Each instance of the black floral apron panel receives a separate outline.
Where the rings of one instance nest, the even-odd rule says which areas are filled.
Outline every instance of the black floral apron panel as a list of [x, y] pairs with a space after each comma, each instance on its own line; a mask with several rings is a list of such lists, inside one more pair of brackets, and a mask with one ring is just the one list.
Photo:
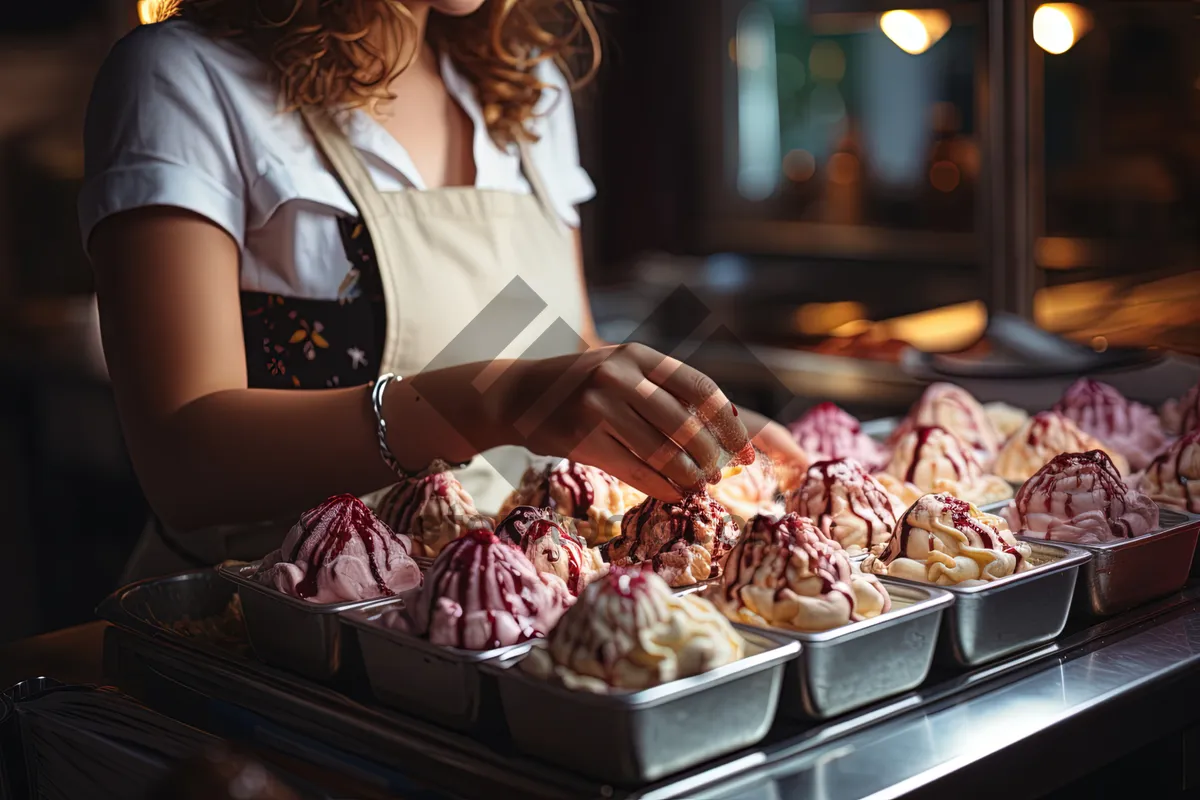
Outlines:
[[372, 382], [379, 372], [385, 338], [386, 314], [381, 277], [370, 234], [362, 220], [356, 217], [338, 217], [338, 225], [349, 268], [335, 300], [320, 300], [288, 297], [262, 292], [241, 291], [244, 341], [249, 387], [273, 389], [319, 389], [358, 386]]

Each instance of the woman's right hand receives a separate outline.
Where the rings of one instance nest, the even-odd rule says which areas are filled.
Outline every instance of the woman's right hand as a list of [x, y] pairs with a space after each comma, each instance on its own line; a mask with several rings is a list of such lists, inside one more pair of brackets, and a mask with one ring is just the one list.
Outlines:
[[652, 496], [670, 501], [720, 479], [720, 469], [736, 456], [745, 455], [751, 440], [734, 407], [711, 379], [679, 361], [640, 344], [623, 344], [556, 358], [511, 362], [486, 394], [495, 399], [492, 412], [495, 423], [515, 435], [506, 438], [540, 455], [559, 456], [596, 466]]

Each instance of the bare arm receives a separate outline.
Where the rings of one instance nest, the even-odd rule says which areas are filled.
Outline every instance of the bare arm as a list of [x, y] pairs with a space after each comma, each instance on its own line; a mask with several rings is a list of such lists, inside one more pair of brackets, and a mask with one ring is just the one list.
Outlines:
[[[238, 293], [239, 256], [235, 242], [217, 226], [185, 211], [156, 207], [117, 215], [99, 225], [89, 244], [97, 272], [99, 305], [105, 352], [130, 453], [151, 505], [168, 524], [186, 530], [229, 521], [252, 521], [293, 514], [337, 492], [367, 493], [395, 480], [379, 459], [367, 389], [277, 391], [248, 389]], [[409, 406], [392, 424], [398, 458], [411, 465], [426, 463], [436, 455], [465, 460], [477, 451], [468, 439], [490, 446], [486, 433], [448, 424], [426, 404], [405, 402], [409, 387], [389, 394], [389, 400]]]
[[[170, 208], [148, 208], [112, 216], [96, 227], [89, 244], [95, 266], [104, 348], [132, 460], [151, 505], [165, 522], [179, 530], [289, 516], [337, 492], [368, 493], [395, 480], [379, 460], [367, 390], [277, 391], [247, 389], [238, 290], [239, 253], [235, 242], [216, 225], [192, 213]], [[539, 453], [573, 457], [602, 468], [657, 497], [674, 499], [682, 488], [700, 487], [724, 453], [739, 451], [749, 440], [720, 391], [702, 374], [640, 346], [601, 348], [580, 356], [495, 364], [499, 377], [489, 392], [475, 389], [482, 365], [467, 365], [421, 374], [388, 391], [389, 447], [404, 466], [417, 469], [437, 457], [460, 461], [500, 444], [522, 444]]]

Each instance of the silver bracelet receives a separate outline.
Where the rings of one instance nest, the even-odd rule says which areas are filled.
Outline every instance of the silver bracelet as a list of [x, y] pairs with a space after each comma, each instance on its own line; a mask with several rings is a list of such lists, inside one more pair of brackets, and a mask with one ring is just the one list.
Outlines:
[[387, 423], [383, 413], [383, 399], [388, 385], [394, 381], [401, 381], [402, 377], [393, 373], [386, 373], [378, 377], [373, 386], [371, 396], [372, 407], [377, 423], [377, 434], [381, 457], [387, 467], [404, 481], [417, 480], [428, 475], [452, 469], [463, 469], [471, 462], [452, 463], [440, 458], [434, 459], [427, 467], [414, 472], [404, 469], [398, 462], [391, 451], [387, 441]]

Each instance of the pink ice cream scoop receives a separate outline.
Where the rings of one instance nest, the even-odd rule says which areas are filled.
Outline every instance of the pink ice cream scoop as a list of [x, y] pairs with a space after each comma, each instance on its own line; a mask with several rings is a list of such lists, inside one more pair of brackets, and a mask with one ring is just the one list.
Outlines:
[[1160, 505], [1192, 513], [1200, 513], [1200, 427], [1177, 440], [1154, 459], [1142, 475], [1137, 487], [1150, 496], [1152, 500]]
[[1087, 378], [1081, 378], [1069, 387], [1053, 409], [1074, 421], [1079, 428], [1097, 438], [1124, 456], [1134, 470], [1143, 469], [1166, 443], [1166, 437], [1158, 417], [1150, 407], [1127, 399], [1113, 386]]
[[891, 493], [858, 462], [852, 458], [819, 462], [809, 468], [804, 482], [799, 489], [785, 497], [787, 511], [812, 519], [825, 535], [836, 541], [851, 554], [882, 550], [905, 507], [900, 499]]
[[351, 495], [340, 495], [305, 513], [289, 533], [280, 549], [268, 554], [254, 578], [284, 593], [316, 603], [354, 602], [398, 594], [421, 585], [421, 572], [411, 556], [411, 540], [393, 531], [370, 511], [359, 499]]
[[886, 612], [892, 607], [886, 589], [875, 576], [855, 573], [847, 554], [840, 546], [823, 536], [810, 519], [791, 513], [780, 518], [763, 515], [754, 518], [729, 556], [726, 572], [713, 602], [732, 621], [764, 627], [777, 627], [806, 632], [823, 631]]
[[553, 574], [563, 580], [570, 592], [577, 596], [588, 583], [603, 573], [607, 566], [603, 561], [597, 548], [589, 547], [584, 539], [576, 533], [571, 520], [547, 509], [528, 506], [517, 506], [495, 527], [498, 538], [519, 547], [539, 572]]
[[394, 530], [411, 537], [419, 550], [418, 555], [435, 556], [449, 543], [470, 529], [491, 527], [491, 521], [477, 510], [470, 496], [452, 472], [447, 471], [428, 475], [420, 479], [398, 483], [388, 492], [378, 506], [378, 515]]
[[823, 402], [814, 407], [790, 425], [789, 429], [800, 446], [814, 461], [831, 461], [841, 459], [855, 459], [870, 471], [878, 470], [886, 463], [887, 455], [883, 446], [861, 431], [860, 421], [831, 402]]
[[621, 534], [606, 544], [607, 559], [615, 566], [648, 565], [673, 587], [687, 586], [720, 575], [720, 565], [738, 538], [739, 525], [720, 503], [703, 494], [686, 495], [680, 503], [671, 503], [649, 498], [626, 513], [622, 521]]
[[478, 651], [494, 649], [544, 637], [574, 600], [563, 581], [555, 575], [538, 572], [521, 550], [500, 540], [491, 530], [473, 530], [447, 545], [431, 566], [418, 596], [408, 598], [408, 614], [413, 632], [438, 645]]
[[1126, 486], [1112, 461], [1103, 451], [1093, 450], [1083, 453], [1063, 453], [1054, 458], [1021, 486], [1013, 502], [1002, 512], [1012, 529], [1023, 535], [1042, 539], [1087, 544], [1096, 544], [1141, 536], [1157, 528], [1159, 520], [1158, 506], [1146, 494]]
[[1165, 402], [1160, 411], [1161, 422], [1165, 430], [1172, 435], [1184, 434], [1200, 428], [1200, 381], [1179, 400], [1173, 398]]
[[888, 445], [893, 445], [914, 428], [934, 426], [947, 430], [971, 449], [981, 465], [986, 468], [1000, 449], [1001, 439], [983, 407], [970, 393], [958, 386], [949, 383], [937, 382], [929, 385], [906, 417], [889, 438]]

